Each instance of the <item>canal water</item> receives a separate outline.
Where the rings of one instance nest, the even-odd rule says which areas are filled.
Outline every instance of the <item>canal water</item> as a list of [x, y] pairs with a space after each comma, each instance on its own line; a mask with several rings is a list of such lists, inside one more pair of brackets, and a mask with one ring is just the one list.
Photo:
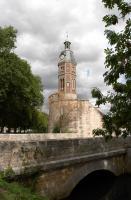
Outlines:
[[103, 174], [99, 173], [96, 173], [89, 175], [78, 184], [74, 189], [70, 195], [70, 196], [62, 200], [131, 200], [131, 175], [129, 174], [127, 174], [121, 175], [117, 177], [111, 173], [108, 172]]

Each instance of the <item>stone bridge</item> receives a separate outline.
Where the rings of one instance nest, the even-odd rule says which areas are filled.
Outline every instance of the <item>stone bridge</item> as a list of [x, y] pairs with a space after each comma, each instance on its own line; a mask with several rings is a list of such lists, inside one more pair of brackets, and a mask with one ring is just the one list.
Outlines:
[[56, 199], [60, 199], [68, 196], [78, 183], [91, 173], [98, 170], [107, 170], [115, 175], [119, 175], [125, 172], [131, 172], [131, 137], [125, 139], [119, 138], [117, 139], [115, 138], [108, 142], [105, 142], [104, 139], [99, 137], [95, 138], [87, 138], [77, 134], [63, 133], [61, 134], [0, 134], [0, 170], [2, 171], [7, 169], [12, 168], [17, 176], [21, 176], [26, 177], [26, 180], [33, 178], [34, 186], [37, 191], [44, 196], [48, 196], [51, 200]]

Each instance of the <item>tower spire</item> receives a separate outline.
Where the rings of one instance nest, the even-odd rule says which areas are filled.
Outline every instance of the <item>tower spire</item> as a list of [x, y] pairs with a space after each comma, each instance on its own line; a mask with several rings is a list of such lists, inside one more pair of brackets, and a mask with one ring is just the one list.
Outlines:
[[66, 34], [66, 39], [64, 43], [65, 47], [65, 49], [70, 49], [71, 41], [70, 43], [68, 39], [69, 35], [67, 31]]

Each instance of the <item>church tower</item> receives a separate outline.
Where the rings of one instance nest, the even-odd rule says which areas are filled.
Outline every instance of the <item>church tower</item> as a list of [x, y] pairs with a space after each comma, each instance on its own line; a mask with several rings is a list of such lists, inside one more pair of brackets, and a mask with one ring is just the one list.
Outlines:
[[73, 52], [72, 52], [70, 48], [71, 44], [71, 42], [67, 41], [64, 42], [64, 47], [65, 49], [60, 53], [58, 63], [58, 91], [63, 98], [70, 98], [75, 99], [77, 98], [76, 93], [76, 63]]
[[48, 99], [49, 103], [49, 119], [48, 132], [50, 133], [54, 132], [67, 133], [76, 133], [88, 136], [92, 136], [92, 130], [98, 128], [102, 128], [102, 116], [101, 112], [92, 106], [88, 100], [84, 100], [80, 99], [77, 98], [76, 89], [76, 63], [75, 58], [73, 52], [70, 47], [72, 43], [67, 40], [64, 43], [64, 50], [60, 52], [60, 53], [58, 61], [58, 91], [50, 95]]

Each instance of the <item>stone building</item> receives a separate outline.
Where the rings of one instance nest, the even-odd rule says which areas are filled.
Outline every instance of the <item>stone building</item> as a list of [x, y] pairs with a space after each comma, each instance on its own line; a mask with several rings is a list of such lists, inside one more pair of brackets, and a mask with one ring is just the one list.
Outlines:
[[87, 134], [88, 136], [92, 136], [92, 130], [96, 128], [101, 128], [102, 126], [102, 113], [96, 108], [92, 106], [88, 100], [82, 100], [77, 98], [76, 87], [76, 64], [77, 66], [73, 52], [70, 48], [71, 43], [68, 41], [64, 41], [65, 48], [60, 54], [58, 64], [58, 92], [55, 93], [49, 96], [49, 128], [48, 130], [50, 133], [59, 131], [62, 132], [74, 132], [83, 134]]

